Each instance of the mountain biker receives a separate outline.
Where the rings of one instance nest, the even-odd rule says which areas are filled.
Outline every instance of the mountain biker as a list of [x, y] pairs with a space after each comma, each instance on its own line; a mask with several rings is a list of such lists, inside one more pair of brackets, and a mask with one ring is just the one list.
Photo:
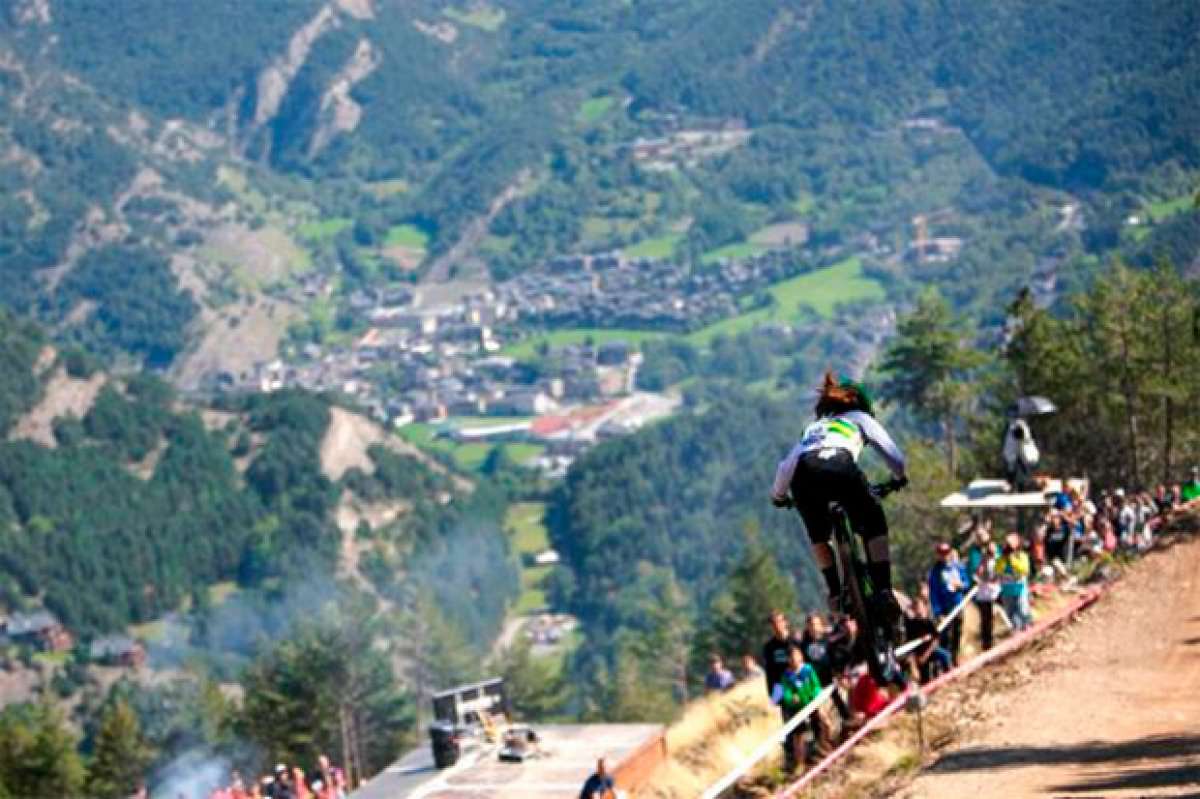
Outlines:
[[840, 610], [841, 583], [830, 542], [833, 524], [829, 509], [830, 502], [836, 502], [844, 509], [855, 532], [863, 537], [868, 558], [867, 571], [874, 589], [871, 613], [895, 630], [903, 615], [892, 591], [887, 521], [881, 506], [857, 462], [865, 444], [879, 451], [899, 485], [907, 484], [905, 456], [881, 424], [874, 418], [871, 399], [864, 387], [848, 379], [839, 380], [827, 370], [814, 410], [816, 418], [806, 429], [801, 439], [778, 466], [772, 490], [772, 501], [778, 508], [793, 504], [802, 517], [812, 544], [814, 558], [824, 577], [831, 609]]

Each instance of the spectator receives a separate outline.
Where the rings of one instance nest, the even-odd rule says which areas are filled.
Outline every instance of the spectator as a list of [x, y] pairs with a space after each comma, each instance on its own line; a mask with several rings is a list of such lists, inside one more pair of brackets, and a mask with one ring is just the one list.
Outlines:
[[[766, 689], [769, 697], [773, 697], [777, 686], [788, 669], [790, 660], [789, 651], [793, 644], [790, 635], [790, 626], [786, 617], [780, 610], [773, 610], [768, 618], [772, 636], [764, 645], [762, 657], [766, 680]], [[783, 743], [785, 767], [789, 771], [795, 768], [795, 754], [790, 736]], [[782, 719], [785, 723], [789, 717], [781, 706]]]
[[1173, 510], [1179, 508], [1183, 503], [1183, 494], [1182, 485], [1176, 482], [1171, 488], [1170, 493], [1171, 509]]
[[707, 691], [725, 691], [730, 689], [735, 683], [734, 675], [725, 665], [720, 655], [714, 653], [710, 658], [710, 668], [705, 677], [705, 687]]
[[1117, 520], [1117, 532], [1120, 546], [1127, 550], [1133, 547], [1137, 523], [1137, 512], [1122, 488], [1118, 488], [1115, 493], [1119, 506]]
[[[788, 650], [788, 662], [787, 667], [771, 691], [771, 703], [779, 706], [785, 723], [800, 712], [820, 694], [821, 686], [815, 670], [805, 662], [802, 650], [798, 643], [792, 642]], [[785, 769], [792, 772], [803, 757], [801, 750], [803, 730], [808, 724], [801, 724], [788, 735], [784, 741]], [[820, 745], [828, 748], [829, 742], [823, 725], [811, 725]]]
[[615, 786], [613, 779], [607, 774], [605, 758], [601, 757], [597, 761], [595, 772], [588, 777], [583, 786], [579, 795], [579, 799], [616, 799]]
[[991, 520], [979, 520], [970, 527], [965, 566], [970, 583], [974, 584], [976, 573], [981, 562], [989, 550], [995, 550], [991, 538]]
[[742, 667], [743, 679], [750, 679], [764, 676], [764, 671], [752, 654], [747, 653], [742, 656]]
[[850, 691], [850, 705], [853, 711], [852, 724], [859, 725], [873, 717], [887, 707], [891, 700], [890, 695], [878, 686], [871, 676], [866, 665], [861, 665], [848, 673], [847, 680], [853, 682]]
[[774, 687], [788, 666], [788, 648], [790, 644], [790, 628], [787, 618], [779, 610], [773, 610], [768, 619], [772, 636], [763, 646], [762, 657], [763, 667], [765, 671], [766, 689], [768, 696], [772, 693]]
[[287, 766], [283, 764], [277, 764], [275, 768], [273, 787], [274, 785], [273, 799], [296, 799], [294, 788], [291, 779], [291, 773]]
[[[850, 711], [836, 685], [834, 678], [835, 671], [832, 664], [829, 637], [823, 614], [814, 611], [808, 615], [804, 632], [799, 642], [806, 661], [814, 669], [822, 686], [836, 686], [831, 698], [840, 716], [844, 721], [850, 717]], [[813, 718], [822, 729], [817, 732], [822, 739], [831, 739], [831, 731], [823, 728], [827, 721], [818, 715]]]
[[298, 767], [293, 767], [291, 774], [291, 782], [295, 799], [311, 799], [307, 781], [303, 770]]
[[1029, 555], [1031, 566], [1035, 570], [1040, 568], [1046, 561], [1046, 541], [1049, 530], [1049, 514], [1046, 519], [1040, 524], [1035, 527], [1030, 540], [1029, 549]]
[[1001, 581], [1000, 599], [1006, 614], [1015, 631], [1019, 631], [1028, 627], [1031, 622], [1028, 581], [1030, 570], [1029, 556], [1021, 549], [1020, 536], [1014, 532], [1006, 536], [1003, 552], [996, 564], [996, 569]]
[[[1100, 513], [1098, 513], [1095, 526], [1096, 534], [1098, 540], [1101, 548], [1107, 552], [1114, 552], [1117, 546], [1117, 538], [1114, 524], [1112, 520], [1111, 515], [1102, 508]], [[1106, 497], [1105, 503], [1111, 504], [1111, 497]]]
[[[937, 561], [928, 573], [928, 579], [930, 602], [934, 618], [940, 621], [948, 617], [963, 600], [965, 596], [969, 579], [965, 569], [958, 559], [950, 543], [942, 542], [936, 546]], [[949, 653], [952, 663], [956, 664], [961, 641], [962, 620], [961, 613], [946, 624], [941, 635], [942, 646]]]
[[828, 658], [831, 669], [834, 674], [841, 674], [851, 667], [856, 659], [855, 647], [857, 636], [857, 623], [852, 616], [842, 614], [835, 617], [833, 628], [827, 639], [827, 650]]
[[1188, 503], [1200, 497], [1200, 466], [1194, 466], [1191, 471], [1191, 477], [1190, 481], [1184, 484], [1181, 489], [1181, 502]]
[[1039, 452], [1028, 425], [1024, 419], [1017, 417], [1010, 422], [1006, 432], [1003, 448], [1003, 458], [1005, 465], [1006, 475], [1012, 491], [1017, 492], [1028, 491], [1032, 485], [1032, 474], [1039, 460]]
[[1159, 515], [1167, 514], [1172, 508], [1172, 502], [1165, 486], [1161, 483], [1156, 486], [1154, 495], [1154, 499], [1157, 506]]
[[1149, 492], [1143, 491], [1138, 496], [1137, 502], [1138, 518], [1138, 545], [1140, 550], [1148, 550], [1153, 544], [1153, 537], [1157, 524], [1156, 507]]
[[924, 640], [912, 653], [913, 662], [917, 669], [920, 682], [925, 683], [952, 667], [952, 659], [950, 653], [940, 645], [937, 626], [930, 617], [929, 606], [923, 598], [918, 597], [913, 600], [905, 620], [906, 637], [910, 640]]
[[[1046, 533], [1045, 550], [1045, 560], [1050, 563], [1056, 561], [1063, 562], [1066, 558], [1066, 550], [1068, 537], [1071, 533], [1071, 520], [1067, 513], [1070, 506], [1067, 499], [1067, 509], [1056, 507], [1050, 511], [1049, 521]], [[1058, 496], [1066, 496], [1064, 493]]]
[[978, 588], [974, 600], [980, 619], [980, 640], [981, 650], [986, 651], [992, 647], [994, 640], [994, 604], [1000, 594], [1000, 583], [996, 568], [998, 553], [987, 528], [980, 528], [972, 545], [974, 551], [978, 552], [977, 563], [972, 574], [973, 579]]

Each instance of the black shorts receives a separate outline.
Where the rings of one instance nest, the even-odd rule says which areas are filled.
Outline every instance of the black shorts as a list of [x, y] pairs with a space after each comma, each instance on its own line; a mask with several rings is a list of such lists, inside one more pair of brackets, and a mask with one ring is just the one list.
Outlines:
[[829, 510], [830, 503], [836, 502], [844, 509], [854, 530], [866, 540], [887, 535], [887, 523], [879, 502], [871, 493], [869, 483], [848, 451], [836, 447], [804, 453], [798, 461], [792, 478], [791, 491], [795, 505], [803, 520], [812, 544], [828, 543], [832, 534], [832, 517]]

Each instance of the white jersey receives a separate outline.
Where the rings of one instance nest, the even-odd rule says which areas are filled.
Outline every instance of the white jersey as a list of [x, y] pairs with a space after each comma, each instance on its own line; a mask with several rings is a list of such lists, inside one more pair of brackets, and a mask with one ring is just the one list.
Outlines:
[[850, 453], [851, 457], [857, 462], [865, 445], [869, 445], [879, 452], [896, 478], [904, 478], [906, 466], [904, 454], [879, 422], [869, 414], [859, 411], [850, 411], [832, 416], [818, 418], [807, 427], [801, 439], [778, 465], [772, 491], [773, 499], [784, 499], [788, 494], [796, 465], [801, 456], [813, 451], [842, 449]]

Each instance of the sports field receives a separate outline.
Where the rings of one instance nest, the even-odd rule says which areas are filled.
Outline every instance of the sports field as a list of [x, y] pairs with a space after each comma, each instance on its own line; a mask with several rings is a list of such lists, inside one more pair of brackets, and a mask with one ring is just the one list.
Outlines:
[[715, 323], [688, 335], [688, 340], [695, 344], [705, 345], [716, 335], [733, 335], [773, 321], [794, 321], [802, 305], [824, 316], [830, 316], [837, 305], [853, 301], [866, 302], [884, 299], [884, 289], [876, 280], [863, 275], [861, 262], [856, 258], [849, 258], [837, 264], [772, 285], [768, 289], [777, 302], [774, 308], [759, 308]]
[[657, 331], [620, 329], [586, 328], [566, 328], [536, 335], [504, 348], [501, 353], [522, 360], [527, 360], [535, 357], [539, 346], [544, 343], [552, 347], [559, 347], [569, 344], [580, 344], [590, 339], [598, 344], [613, 341], [624, 341], [636, 345], [650, 339], [661, 338], [667, 334]]

